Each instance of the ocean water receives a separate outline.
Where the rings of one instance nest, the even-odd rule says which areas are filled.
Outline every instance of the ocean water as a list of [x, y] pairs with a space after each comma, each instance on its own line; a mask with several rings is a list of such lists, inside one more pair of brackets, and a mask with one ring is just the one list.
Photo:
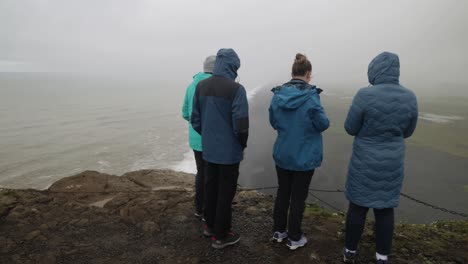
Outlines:
[[16, 188], [45, 188], [58, 179], [86, 170], [92, 170], [119, 175], [129, 171], [151, 168], [171, 168], [180, 163], [188, 149], [186, 142], [187, 134], [187, 126], [180, 113], [185, 86], [176, 87], [151, 81], [125, 80], [114, 81], [97, 78], [84, 78], [77, 76], [52, 76], [40, 74], [1, 74], [0, 79], [0, 186]]
[[464, 120], [465, 118], [460, 116], [454, 115], [441, 115], [430, 113], [421, 112], [419, 118], [419, 119], [435, 123], [439, 123], [443, 124], [452, 123], [456, 121]]
[[[95, 170], [101, 172], [120, 175], [126, 172], [144, 169], [167, 168], [182, 172], [195, 173], [196, 169], [193, 153], [187, 142], [188, 134], [186, 121], [181, 118], [181, 108], [187, 84], [162, 83], [150, 80], [141, 81], [137, 79], [117, 80], [86, 76], [38, 74], [10, 74], [2, 73], [0, 77], [0, 187], [45, 189], [57, 180], [86, 170]], [[250, 101], [260, 87], [248, 90], [248, 97]]]
[[[78, 76], [52, 76], [45, 74], [0, 74], [0, 187], [44, 189], [57, 180], [86, 170], [93, 170], [118, 175], [139, 169], [165, 168], [192, 173], [196, 170], [193, 154], [187, 143], [187, 122], [181, 118], [181, 106], [187, 83], [164, 82], [134, 78], [114, 80], [110, 78], [93, 78]], [[438, 97], [435, 104], [426, 104], [420, 99], [421, 115], [415, 135], [407, 142], [406, 171], [403, 192], [422, 200], [442, 207], [468, 213], [468, 146], [465, 142], [468, 131], [468, 111], [465, 100], [442, 102]], [[276, 135], [268, 121], [268, 108], [271, 98], [270, 85], [247, 89], [250, 107], [250, 127], [248, 147], [241, 165], [239, 182], [242, 186], [253, 187], [277, 186], [276, 174], [272, 157], [272, 149]], [[322, 94], [322, 102], [331, 121], [331, 128], [324, 133], [324, 161], [312, 179], [311, 188], [331, 190], [344, 189], [348, 164], [352, 147], [352, 138], [345, 133], [343, 127], [344, 118], [352, 99], [352, 93], [343, 93], [332, 86]], [[397, 213], [397, 220], [409, 222], [429, 222], [441, 219], [461, 219], [456, 216], [432, 209], [402, 198]], [[343, 193], [313, 193], [316, 197], [309, 196], [309, 201], [318, 201], [318, 198], [328, 203], [318, 202], [327, 207], [330, 205], [341, 210], [346, 210], [348, 204]], [[266, 193], [275, 194], [274, 188]]]

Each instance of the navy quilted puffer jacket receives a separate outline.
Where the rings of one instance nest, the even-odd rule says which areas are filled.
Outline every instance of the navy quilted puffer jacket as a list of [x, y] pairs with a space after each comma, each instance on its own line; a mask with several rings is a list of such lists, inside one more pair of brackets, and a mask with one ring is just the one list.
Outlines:
[[349, 135], [355, 136], [352, 155], [349, 167], [346, 185], [346, 196], [348, 200], [358, 205], [371, 208], [392, 208], [398, 206], [400, 193], [404, 176], [405, 143], [404, 139], [412, 135], [416, 127], [418, 116], [417, 100], [413, 92], [399, 84], [400, 67], [398, 55], [392, 53], [384, 52], [377, 56], [370, 64], [368, 70], [368, 76], [371, 87], [360, 89], [354, 98], [345, 123], [345, 128]]

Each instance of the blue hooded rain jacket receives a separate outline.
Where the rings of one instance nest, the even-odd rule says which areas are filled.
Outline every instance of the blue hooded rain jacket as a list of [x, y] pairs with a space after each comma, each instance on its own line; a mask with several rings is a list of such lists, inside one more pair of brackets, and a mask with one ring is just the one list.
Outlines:
[[295, 171], [307, 171], [312, 170], [320, 166], [323, 158], [323, 146], [321, 133], [329, 127], [329, 121], [320, 102], [319, 94], [322, 90], [301, 80], [294, 79], [289, 82], [272, 90], [274, 94], [269, 110], [270, 120], [271, 126], [276, 130], [278, 134], [273, 151], [273, 157], [277, 166], [283, 169]]
[[249, 123], [248, 112], [248, 103], [244, 87], [234, 81], [237, 76], [237, 71], [240, 66], [240, 61], [238, 56], [233, 49], [220, 49], [217, 54], [215, 65], [213, 72], [213, 76], [198, 83], [194, 97], [191, 121], [193, 127], [202, 137], [202, 141], [203, 157], [206, 161], [217, 164], [232, 164], [239, 163], [243, 158], [243, 152], [247, 145]]

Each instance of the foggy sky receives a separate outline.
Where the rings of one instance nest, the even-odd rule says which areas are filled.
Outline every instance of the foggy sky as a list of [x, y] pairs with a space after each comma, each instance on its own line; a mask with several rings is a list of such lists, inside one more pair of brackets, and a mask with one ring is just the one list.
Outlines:
[[468, 35], [468, 2], [460, 0], [376, 1], [369, 0], [349, 1], [345, 0], [337, 1], [230, 1], [224, 0], [190, 1], [173, 0], [169, 1], [72, 0], [1, 0], [0, 5], [0, 71], [57, 71], [95, 73], [145, 75], [155, 79], [168, 80], [182, 79], [184, 83], [201, 69], [202, 62], [205, 57], [224, 47], [235, 48], [241, 59], [240, 81], [249, 89], [268, 82], [285, 81], [289, 78], [291, 64], [296, 52], [306, 53], [313, 65], [314, 83], [358, 83], [367, 84], [367, 65], [374, 56], [383, 51], [392, 51], [400, 55], [402, 82], [413, 85], [432, 84], [465, 86], [468, 69]]

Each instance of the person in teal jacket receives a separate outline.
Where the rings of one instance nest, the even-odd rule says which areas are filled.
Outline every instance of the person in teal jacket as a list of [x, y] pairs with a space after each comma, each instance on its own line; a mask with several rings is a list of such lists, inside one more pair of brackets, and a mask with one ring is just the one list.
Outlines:
[[204, 206], [204, 187], [205, 183], [204, 162], [202, 156], [202, 150], [201, 135], [196, 132], [193, 128], [190, 121], [192, 113], [193, 99], [196, 88], [199, 82], [210, 77], [211, 77], [213, 71], [216, 58], [214, 54], [205, 59], [203, 66], [204, 72], [199, 72], [193, 77], [193, 81], [187, 88], [182, 109], [182, 115], [185, 120], [188, 121], [189, 129], [189, 145], [193, 150], [195, 157], [197, 170], [195, 182], [196, 189], [195, 202], [195, 207], [196, 209], [195, 216], [202, 218]]
[[323, 152], [322, 134], [329, 126], [329, 121], [321, 104], [319, 95], [322, 90], [314, 85], [310, 85], [312, 66], [309, 60], [303, 55], [298, 53], [292, 67], [292, 80], [272, 90], [274, 94], [269, 110], [270, 125], [277, 131], [278, 135], [273, 148], [273, 156], [276, 166], [278, 181], [278, 187], [273, 216], [274, 221], [273, 234], [273, 240], [280, 242], [288, 238], [287, 245], [292, 251], [307, 244], [307, 239], [301, 229], [301, 225], [310, 183], [315, 170], [320, 166], [323, 158]]

